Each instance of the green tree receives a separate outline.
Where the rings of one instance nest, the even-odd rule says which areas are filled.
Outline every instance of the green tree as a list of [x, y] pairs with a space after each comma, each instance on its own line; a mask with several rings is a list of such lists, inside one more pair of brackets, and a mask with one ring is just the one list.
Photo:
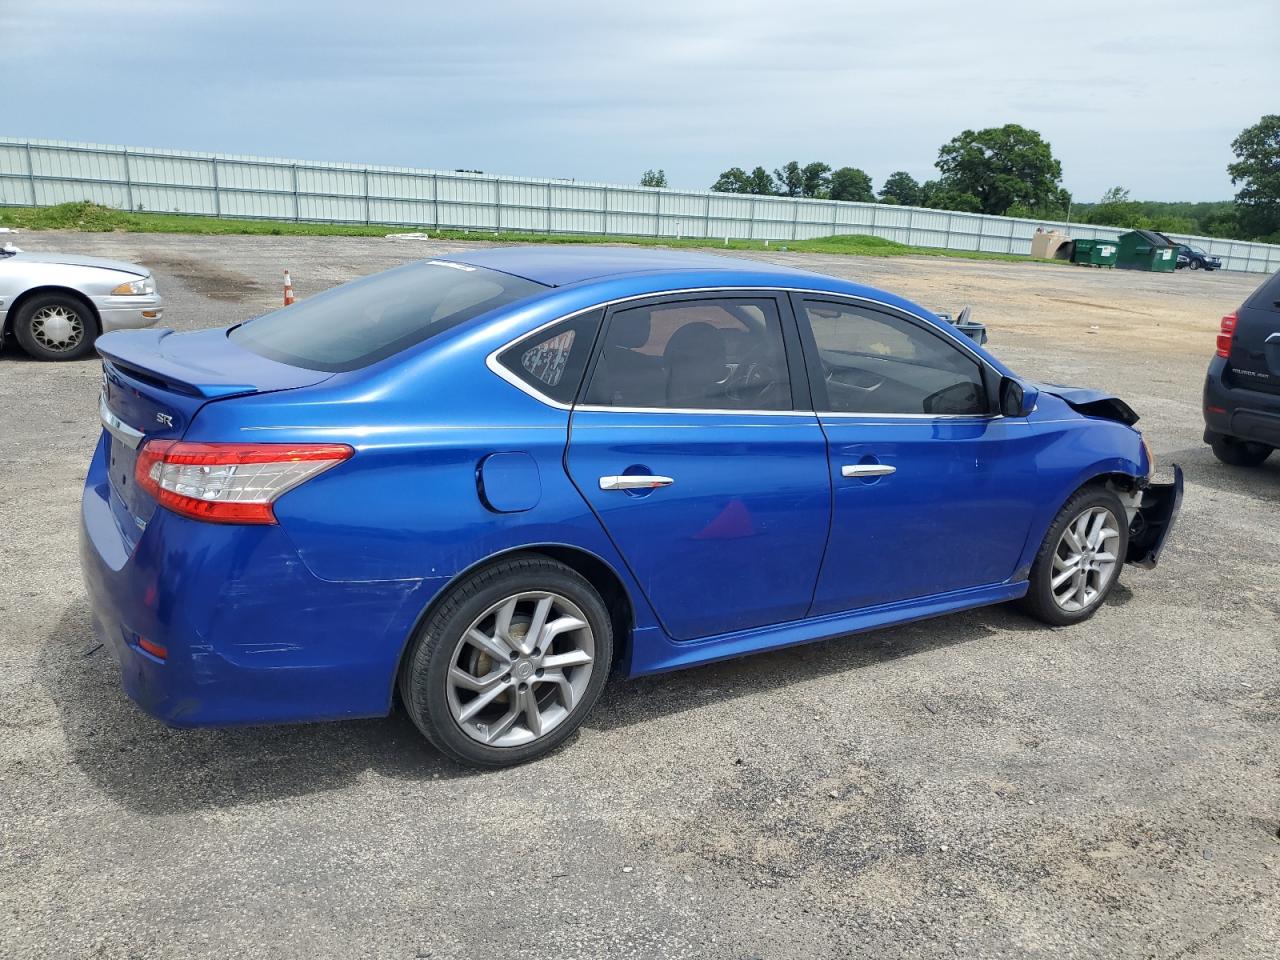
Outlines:
[[831, 167], [824, 162], [812, 162], [802, 167], [803, 185], [803, 196], [811, 198], [824, 198], [828, 196], [831, 179]]
[[715, 183], [710, 187], [711, 191], [729, 193], [751, 193], [751, 180], [747, 173], [740, 167], [732, 167], [721, 174]]
[[830, 182], [829, 197], [835, 200], [859, 202], [876, 202], [871, 178], [864, 170], [852, 167], [842, 167], [832, 173]]
[[1280, 114], [1263, 115], [1258, 124], [1247, 128], [1232, 142], [1231, 148], [1238, 160], [1226, 167], [1234, 185], [1242, 185], [1236, 196], [1236, 215], [1241, 230], [1247, 237], [1261, 239], [1280, 235]]
[[790, 161], [774, 171], [775, 192], [782, 196], [793, 197], [799, 197], [804, 196], [805, 177], [803, 170], [797, 161]]
[[921, 184], [921, 198], [920, 205], [928, 208], [950, 210], [965, 212], [981, 212], [981, 202], [977, 196], [949, 187], [941, 180], [930, 180]]
[[647, 169], [641, 177], [639, 185], [643, 187], [648, 187], [663, 188], [668, 187], [668, 183], [664, 169]]
[[887, 178], [880, 192], [880, 201], [886, 203], [895, 203], [908, 206], [919, 206], [922, 199], [920, 184], [908, 173], [904, 171], [896, 171]]
[[955, 198], [970, 196], [977, 199], [979, 212], [1001, 215], [1016, 203], [1030, 209], [1050, 208], [1063, 199], [1061, 163], [1053, 157], [1050, 145], [1037, 132], [1015, 124], [1006, 125], [977, 131], [966, 130], [941, 147], [936, 165], [942, 175], [941, 182], [945, 195]]
[[747, 192], [758, 195], [775, 195], [773, 178], [763, 166], [756, 166], [747, 177], [748, 188]]

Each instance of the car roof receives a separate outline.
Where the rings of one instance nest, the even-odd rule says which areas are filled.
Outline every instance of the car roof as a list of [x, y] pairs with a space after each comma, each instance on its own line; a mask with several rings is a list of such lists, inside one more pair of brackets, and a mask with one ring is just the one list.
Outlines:
[[810, 273], [758, 260], [723, 256], [701, 252], [657, 248], [596, 245], [496, 247], [437, 258], [491, 269], [554, 287], [594, 280], [640, 274], [720, 271], [746, 273], [767, 276], [776, 275], [780, 283], [794, 284], [797, 278], [815, 276]]

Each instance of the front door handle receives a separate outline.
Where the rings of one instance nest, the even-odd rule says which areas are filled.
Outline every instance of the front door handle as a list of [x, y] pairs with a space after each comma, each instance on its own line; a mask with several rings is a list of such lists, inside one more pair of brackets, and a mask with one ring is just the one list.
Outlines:
[[868, 464], [851, 464], [842, 466], [841, 471], [842, 476], [847, 478], [883, 476], [892, 474], [896, 472], [896, 467], [877, 463]]
[[599, 485], [601, 490], [609, 491], [616, 490], [651, 489], [668, 486], [674, 483], [673, 478], [663, 476], [647, 475], [621, 475], [619, 476], [603, 476], [599, 478]]

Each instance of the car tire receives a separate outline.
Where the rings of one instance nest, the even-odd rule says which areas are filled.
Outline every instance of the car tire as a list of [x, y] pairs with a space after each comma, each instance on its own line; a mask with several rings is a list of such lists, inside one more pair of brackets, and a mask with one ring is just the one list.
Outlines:
[[[418, 628], [399, 678], [400, 695], [413, 722], [432, 744], [452, 759], [474, 766], [493, 768], [517, 765], [544, 756], [562, 744], [583, 722], [602, 692], [612, 664], [613, 639], [611, 620], [602, 598], [587, 580], [566, 565], [538, 555], [526, 554], [507, 558], [474, 574], [449, 590]], [[543, 600], [549, 602], [542, 631], [530, 637]], [[580, 622], [582, 627], [562, 626]]]
[[1211, 443], [1211, 449], [1219, 461], [1230, 466], [1251, 468], [1259, 466], [1268, 459], [1274, 448], [1264, 444], [1240, 440], [1225, 436], [1216, 436]]
[[1199, 261], [1193, 259], [1188, 263], [1190, 270], [1196, 270], [1200, 269], [1200, 265]]
[[[1025, 613], [1050, 625], [1067, 626], [1089, 619], [1103, 604], [1118, 580], [1128, 546], [1128, 514], [1117, 495], [1101, 486], [1091, 485], [1076, 492], [1061, 509], [1051, 525], [1033, 562], [1029, 577], [1029, 591], [1017, 604]], [[1078, 551], [1068, 535], [1079, 539], [1081, 518], [1089, 518], [1083, 522], [1086, 536], [1093, 532], [1094, 518], [1101, 518], [1100, 535], [1094, 540], [1086, 540]], [[1082, 576], [1086, 585], [1076, 590]], [[1078, 572], [1081, 563], [1085, 564], [1083, 575]]]
[[69, 361], [82, 359], [91, 354], [98, 330], [97, 320], [87, 302], [76, 296], [64, 293], [37, 294], [22, 304], [14, 319], [12, 330], [21, 348], [35, 359], [51, 361]]

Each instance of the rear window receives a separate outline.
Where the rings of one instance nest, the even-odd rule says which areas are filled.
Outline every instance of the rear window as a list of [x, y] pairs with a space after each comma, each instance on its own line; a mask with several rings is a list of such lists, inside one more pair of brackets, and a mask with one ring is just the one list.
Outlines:
[[228, 334], [237, 345], [274, 360], [299, 367], [332, 372], [348, 371], [367, 366], [475, 317], [548, 289], [539, 283], [482, 268], [443, 260], [410, 264], [385, 273], [348, 283], [245, 323]]
[[1274, 274], [1255, 291], [1246, 302], [1245, 306], [1253, 309], [1268, 310], [1275, 312], [1280, 312], [1280, 271]]

